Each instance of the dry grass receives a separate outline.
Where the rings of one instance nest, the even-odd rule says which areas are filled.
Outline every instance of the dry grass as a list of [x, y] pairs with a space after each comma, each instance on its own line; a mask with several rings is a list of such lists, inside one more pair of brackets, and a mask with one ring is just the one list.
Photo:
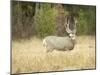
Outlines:
[[23, 73], [24, 71], [24, 73], [28, 72], [26, 73], [33, 72], [40, 72], [55, 71], [66, 70], [70, 70], [87, 69], [94, 69], [96, 65], [95, 64], [95, 37], [93, 36], [79, 36], [81, 37], [77, 37], [77, 44], [75, 46], [74, 50], [70, 51], [63, 51], [65, 52], [58, 51], [54, 51], [51, 53], [46, 53], [46, 49], [42, 46], [42, 40], [35, 38], [33, 38], [29, 40], [23, 40], [19, 42], [17, 41], [13, 41], [12, 44], [12, 73]]

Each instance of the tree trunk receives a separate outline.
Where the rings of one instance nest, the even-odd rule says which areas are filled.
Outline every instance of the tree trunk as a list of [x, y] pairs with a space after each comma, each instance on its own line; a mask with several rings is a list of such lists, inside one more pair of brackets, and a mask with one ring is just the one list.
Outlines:
[[65, 30], [64, 23], [65, 17], [64, 8], [62, 4], [58, 4], [57, 7], [58, 12], [57, 16], [56, 27], [56, 34], [59, 36], [64, 36]]

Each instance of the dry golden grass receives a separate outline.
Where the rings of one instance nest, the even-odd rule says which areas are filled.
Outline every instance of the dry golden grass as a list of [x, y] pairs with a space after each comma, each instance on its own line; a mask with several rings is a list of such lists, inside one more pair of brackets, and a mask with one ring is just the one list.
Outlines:
[[50, 53], [46, 53], [46, 49], [44, 48], [42, 44], [42, 40], [36, 38], [32, 38], [29, 40], [13, 41], [12, 44], [12, 73], [23, 73], [36, 72], [40, 72], [55, 71], [70, 70], [87, 69], [95, 69], [95, 41], [95, 37], [93, 36], [79, 36], [81, 37], [77, 37], [77, 44], [75, 46], [74, 50], [70, 51], [56, 51], [56, 50]]

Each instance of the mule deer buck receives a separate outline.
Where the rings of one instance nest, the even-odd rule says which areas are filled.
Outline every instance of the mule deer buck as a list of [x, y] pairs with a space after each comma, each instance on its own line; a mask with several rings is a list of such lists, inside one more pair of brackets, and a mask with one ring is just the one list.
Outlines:
[[60, 51], [72, 50], [74, 48], [75, 44], [75, 40], [76, 28], [76, 21], [74, 17], [68, 17], [65, 19], [66, 23], [65, 21], [65, 26], [66, 30], [69, 35], [69, 36], [64, 37], [52, 36], [48, 36], [43, 39], [43, 45], [47, 50], [47, 52], [52, 52], [54, 50], [62, 50]]

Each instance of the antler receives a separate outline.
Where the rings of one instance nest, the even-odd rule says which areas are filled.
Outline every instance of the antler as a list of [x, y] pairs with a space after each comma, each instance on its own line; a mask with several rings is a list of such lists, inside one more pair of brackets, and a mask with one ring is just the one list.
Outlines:
[[73, 26], [74, 24], [74, 29], [72, 31], [69, 26], [69, 25], [73, 23], [70, 23], [71, 21], [70, 22], [71, 18], [67, 17], [65, 17], [65, 24], [64, 25], [68, 34], [75, 34], [76, 32], [76, 28], [77, 20], [73, 17], [74, 22]]

